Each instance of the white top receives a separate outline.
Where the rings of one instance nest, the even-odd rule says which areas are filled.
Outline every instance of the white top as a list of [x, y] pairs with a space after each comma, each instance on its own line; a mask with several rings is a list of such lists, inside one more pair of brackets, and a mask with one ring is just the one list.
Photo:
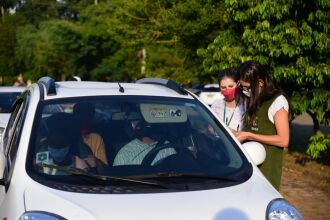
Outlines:
[[268, 110], [268, 117], [270, 121], [274, 124], [274, 118], [276, 113], [282, 108], [284, 108], [288, 113], [289, 111], [289, 105], [287, 100], [282, 94], [275, 99], [271, 105]]
[[243, 121], [242, 119], [245, 112], [245, 108], [243, 103], [241, 101], [240, 103], [236, 108], [232, 108], [226, 107], [225, 118], [224, 120], [224, 116], [225, 106], [225, 102], [224, 98], [220, 98], [222, 99], [217, 99], [212, 105], [211, 107], [212, 109], [220, 119], [220, 120], [226, 124], [226, 122], [229, 123], [228, 127], [236, 131], [239, 130], [240, 132], [243, 128]]
[[[284, 108], [288, 113], [289, 111], [289, 105], [287, 100], [282, 94], [275, 99], [271, 105], [268, 110], [268, 117], [270, 121], [274, 124], [274, 118], [276, 113], [282, 108]], [[235, 110], [233, 117], [228, 127], [234, 130], [237, 130], [238, 125], [239, 127], [238, 131], [239, 130], [240, 132], [243, 128], [243, 113], [244, 115], [246, 109], [245, 108], [243, 103], [241, 103]], [[223, 98], [219, 99], [217, 99], [212, 105], [211, 107], [213, 111], [217, 114], [221, 121], [225, 123], [224, 118], [223, 120], [225, 102]], [[232, 108], [226, 107], [226, 117], [229, 122], [231, 115], [234, 110], [234, 108]]]
[[[145, 156], [156, 146], [157, 142], [155, 142], [151, 144], [146, 144], [142, 142], [138, 139], [136, 138], [121, 148], [114, 159], [113, 166], [128, 165], [136, 165], [141, 164]], [[166, 148], [161, 150], [160, 150], [156, 156], [151, 164], [152, 165], [153, 165], [157, 162], [166, 157], [176, 153], [174, 149], [175, 148]]]

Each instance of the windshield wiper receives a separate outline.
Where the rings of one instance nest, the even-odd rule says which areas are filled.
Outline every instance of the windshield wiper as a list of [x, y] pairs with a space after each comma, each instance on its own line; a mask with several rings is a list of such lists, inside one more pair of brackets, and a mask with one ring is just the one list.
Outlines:
[[210, 179], [226, 181], [232, 181], [236, 182], [240, 180], [239, 179], [228, 176], [223, 176], [207, 175], [203, 173], [189, 173], [171, 172], [159, 172], [159, 173], [144, 175], [138, 176], [136, 177], [144, 179], [155, 178], [174, 178], [178, 177], [195, 178]]
[[120, 181], [137, 183], [167, 189], [174, 189], [171, 187], [169, 187], [165, 185], [154, 182], [144, 181], [144, 180], [122, 177], [115, 176], [101, 175], [90, 173], [80, 169], [72, 167], [65, 167], [52, 164], [40, 163], [42, 164], [37, 164], [41, 166], [41, 167], [45, 167], [59, 170], [70, 174], [88, 177], [91, 178], [105, 181], [110, 180], [108, 179]]

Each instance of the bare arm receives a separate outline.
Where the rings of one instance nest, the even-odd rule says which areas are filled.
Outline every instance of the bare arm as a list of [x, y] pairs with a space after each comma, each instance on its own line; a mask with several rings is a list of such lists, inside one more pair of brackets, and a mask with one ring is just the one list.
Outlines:
[[278, 111], [277, 111], [274, 117], [274, 122], [277, 134], [275, 135], [266, 135], [256, 134], [249, 132], [237, 132], [236, 135], [240, 142], [247, 141], [247, 140], [256, 141], [262, 143], [276, 146], [285, 148], [288, 147], [289, 143], [289, 127], [288, 112], [283, 108], [282, 108]]
[[108, 163], [106, 155], [105, 146], [103, 138], [97, 133], [91, 133], [85, 136], [84, 137], [84, 142], [89, 146], [93, 153], [93, 155], [105, 165], [108, 165]]

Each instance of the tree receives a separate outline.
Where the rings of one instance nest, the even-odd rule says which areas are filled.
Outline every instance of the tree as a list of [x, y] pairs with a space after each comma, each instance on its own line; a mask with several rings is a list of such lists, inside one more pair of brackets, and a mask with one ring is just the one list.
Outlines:
[[[156, 2], [148, 0], [139, 1], [135, 0], [124, 1], [116, 0], [104, 0], [100, 1], [86, 0], [38, 0], [28, 1], [16, 0], [15, 4], [16, 12], [12, 17], [22, 17], [26, 26], [16, 33], [16, 29], [12, 32], [11, 39], [19, 39], [13, 41], [11, 48], [7, 48], [16, 59], [10, 58], [10, 62], [18, 64], [15, 68], [34, 77], [47, 74], [62, 78], [57, 72], [69, 71], [79, 74], [85, 79], [102, 80], [122, 80], [129, 81], [144, 77], [159, 77], [175, 79], [183, 84], [190, 84], [205, 76], [201, 67], [202, 59], [196, 55], [196, 49], [205, 46], [211, 42], [218, 32], [222, 21], [223, 1], [204, 0], [180, 1], [161, 0]], [[68, 42], [72, 42], [75, 49], [69, 53], [63, 48], [62, 44], [69, 48]], [[58, 29], [63, 26], [63, 31], [68, 31], [67, 37]], [[140, 56], [141, 51], [146, 51], [146, 56]], [[61, 57], [67, 58], [61, 63]], [[59, 33], [58, 37], [51, 32]], [[146, 70], [141, 72], [141, 67]], [[78, 40], [73, 43], [72, 39]], [[16, 47], [16, 52], [12, 49]]]
[[50, 75], [57, 79], [64, 79], [76, 70], [75, 59], [77, 51], [80, 49], [80, 34], [76, 27], [72, 23], [65, 21], [49, 20], [51, 21], [41, 22], [38, 29], [32, 25], [27, 25], [17, 31], [17, 41], [16, 56], [20, 64], [29, 72], [33, 73], [34, 78], [38, 78], [44, 75]]
[[16, 33], [17, 29], [25, 24], [24, 17], [17, 15], [11, 15], [7, 16], [4, 22], [0, 22], [0, 69], [1, 83], [6, 84], [12, 83], [13, 78], [17, 75], [21, 68], [17, 64], [15, 58], [16, 37]]
[[166, 3], [160, 13], [162, 21], [160, 25], [162, 31], [176, 40], [175, 47], [176, 54], [180, 55], [182, 58], [179, 71], [173, 75], [173, 79], [178, 79], [179, 82], [191, 83], [195, 81], [209, 81], [210, 79], [205, 76], [202, 66], [202, 60], [197, 56], [196, 51], [198, 48], [206, 46], [213, 41], [214, 37], [218, 34], [222, 27], [223, 23], [223, 14], [225, 9], [224, 5], [224, 1], [214, 1], [210, 0], [206, 1], [198, 0], [194, 0], [190, 1], [177, 1], [172, 4]]
[[55, 0], [27, 0], [25, 1], [18, 1], [17, 5], [16, 6], [16, 14], [20, 14], [19, 15], [24, 17], [27, 24], [31, 24], [36, 26], [37, 28], [39, 24], [39, 23], [44, 21], [58, 17], [57, 5], [60, 4]]
[[[57, 16], [56, 9], [56, 0], [44, 0], [40, 1], [36, 0], [32, 1], [12, 0], [6, 0], [4, 1], [0, 1], [0, 6], [4, 7], [6, 13], [1, 15], [6, 16], [5, 17], [0, 24], [0, 73], [7, 78], [5, 78], [4, 83], [9, 83], [10, 78], [15, 77], [18, 73], [22, 72], [26, 73], [26, 66], [22, 65], [24, 62], [18, 62], [16, 53], [15, 48], [20, 48], [20, 52], [25, 51], [29, 53], [25, 54], [20, 54], [23, 61], [26, 54], [28, 58], [34, 51], [29, 51], [25, 48], [17, 47], [17, 30], [26, 25], [31, 29], [31, 24], [38, 28], [39, 23]], [[30, 49], [33, 44], [28, 41], [25, 45]], [[27, 34], [27, 38], [31, 37], [31, 33], [26, 32]], [[9, 9], [11, 9], [13, 13], [9, 13]], [[32, 72], [30, 69], [29, 71], [31, 74]]]
[[[135, 79], [143, 77], [155, 77], [155, 76], [175, 79], [182, 83], [187, 84], [198, 79], [202, 71], [201, 66], [202, 59], [196, 56], [196, 49], [201, 46], [207, 45], [211, 40], [220, 27], [221, 14], [219, 9], [223, 6], [223, 2], [213, 1], [203, 1], [199, 0], [189, 1], [174, 1], [162, 0], [155, 3], [149, 0], [141, 1], [134, 0], [126, 1], [118, 1], [102, 2], [95, 6], [88, 7], [81, 15], [81, 22], [103, 27], [106, 31], [114, 40], [120, 44], [120, 48], [119, 53], [114, 56], [117, 64], [111, 65], [111, 58], [106, 56], [99, 69], [95, 69], [94, 73], [98, 72], [99, 75], [106, 75], [106, 70], [105, 66], [115, 68], [116, 75], [122, 74], [123, 79]], [[141, 74], [140, 68], [142, 65], [142, 59], [138, 57], [142, 50], [146, 50], [146, 71]]]
[[320, 130], [319, 123], [329, 122], [330, 112], [329, 94], [330, 80], [330, 56], [329, 18], [330, 2], [321, 0], [315, 1], [306, 1], [298, 0], [284, 1], [261, 0], [253, 1], [243, 0], [239, 1], [233, 0], [226, 0], [225, 28], [206, 49], [200, 49], [198, 53], [204, 60], [205, 69], [210, 75], [222, 69], [231, 66], [236, 66], [247, 60], [254, 59], [265, 65], [272, 74], [274, 79], [292, 96], [292, 105], [294, 114], [309, 113], [313, 119], [315, 132]]
[[10, 8], [14, 7], [19, 1], [20, 0], [0, 0], [0, 11], [1, 21], [3, 22], [5, 21], [5, 17], [8, 12]]
[[114, 41], [108, 37], [109, 35], [102, 25], [94, 25], [89, 23], [85, 20], [79, 21], [81, 11], [95, 2], [86, 0], [63, 1], [46, 0], [48, 1], [28, 1], [20, 6], [17, 15], [25, 16], [29, 17], [34, 11], [43, 10], [43, 12], [31, 17], [27, 19], [29, 23], [20, 29], [17, 34], [16, 57], [20, 67], [25, 73], [35, 79], [47, 74], [54, 77], [58, 80], [62, 80], [71, 75], [79, 75], [85, 80], [93, 79], [96, 80], [103, 80], [99, 77], [92, 77], [90, 73], [101, 63], [103, 57], [105, 57], [113, 51]]

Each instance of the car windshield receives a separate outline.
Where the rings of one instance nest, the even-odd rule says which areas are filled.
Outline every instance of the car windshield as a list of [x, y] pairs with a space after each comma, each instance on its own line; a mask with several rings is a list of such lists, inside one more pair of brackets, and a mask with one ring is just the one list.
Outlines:
[[1, 92], [0, 95], [0, 113], [10, 113], [11, 109], [12, 106], [16, 99], [21, 93], [22, 92]]
[[223, 187], [242, 183], [252, 175], [252, 167], [228, 132], [202, 104], [195, 100], [189, 99], [140, 96], [111, 97], [99, 97], [72, 99], [61, 99], [44, 101], [39, 104], [32, 132], [27, 163], [28, 172], [35, 180], [54, 187], [66, 185], [66, 190], [75, 191], [80, 186], [98, 187], [104, 194], [105, 186], [113, 193], [113, 188], [120, 186], [135, 192], [161, 190], [197, 190]]

